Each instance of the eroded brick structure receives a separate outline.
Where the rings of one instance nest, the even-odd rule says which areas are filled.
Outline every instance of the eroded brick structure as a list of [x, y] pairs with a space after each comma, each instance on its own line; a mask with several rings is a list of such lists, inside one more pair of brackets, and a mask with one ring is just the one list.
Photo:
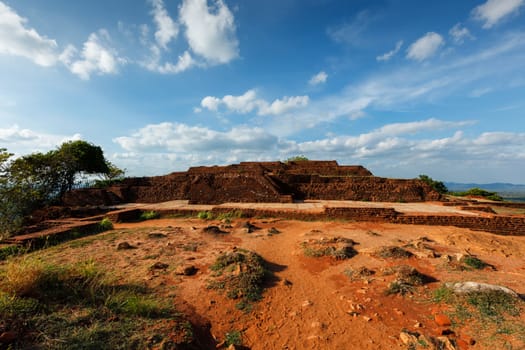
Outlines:
[[[122, 184], [98, 191], [96, 197], [101, 202], [92, 204], [114, 204], [120, 202], [133, 202], [152, 203], [173, 200], [187, 200], [192, 204], [218, 204], [228, 202], [291, 202], [299, 200], [356, 200], [386, 202], [417, 202], [440, 199], [440, 195], [424, 182], [415, 179], [407, 180], [375, 177], [370, 171], [361, 166], [341, 166], [335, 161], [300, 161], [298, 162], [244, 162], [230, 166], [192, 167], [186, 172], [178, 172], [163, 176], [126, 179]], [[82, 198], [90, 196], [83, 196], [80, 190], [67, 195], [64, 199], [66, 205], [82, 205]]]

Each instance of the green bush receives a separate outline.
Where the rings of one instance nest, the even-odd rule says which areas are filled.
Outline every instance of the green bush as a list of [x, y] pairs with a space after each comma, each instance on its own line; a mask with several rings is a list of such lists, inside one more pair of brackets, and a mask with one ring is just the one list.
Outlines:
[[225, 338], [225, 345], [228, 346], [232, 345], [237, 346], [241, 346], [242, 344], [242, 335], [240, 331], [234, 330], [236, 331], [233, 331], [226, 333]]
[[105, 217], [107, 218], [103, 218], [99, 224], [99, 227], [101, 231], [105, 231], [112, 230], [114, 226], [113, 225], [112, 221], [109, 218]]
[[440, 181], [437, 181], [433, 179], [427, 175], [421, 174], [423, 175], [419, 175], [419, 180], [420, 180], [426, 183], [439, 193], [444, 194], [448, 193], [448, 189], [444, 183]]
[[146, 212], [142, 212], [139, 218], [142, 221], [150, 220], [154, 219], [158, 219], [160, 216], [160, 214], [158, 212], [154, 211], [144, 211]]
[[197, 216], [198, 218], [204, 220], [212, 220], [214, 217], [212, 212], [208, 211], [202, 211], [197, 214]]
[[493, 192], [487, 191], [483, 189], [477, 188], [472, 188], [468, 190], [463, 192], [453, 192], [452, 194], [456, 196], [464, 197], [465, 196], [473, 196], [482, 197], [490, 200], [497, 201], [503, 201], [503, 198], [496, 193], [498, 192]]
[[309, 161], [309, 159], [304, 155], [296, 155], [298, 156], [293, 156], [286, 159], [286, 162], [294, 162]]

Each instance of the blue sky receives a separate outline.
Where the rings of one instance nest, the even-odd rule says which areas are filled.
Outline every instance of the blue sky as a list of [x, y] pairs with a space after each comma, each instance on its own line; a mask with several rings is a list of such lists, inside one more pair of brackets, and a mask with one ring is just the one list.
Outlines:
[[338, 160], [340, 164], [362, 164], [378, 176], [412, 178], [424, 173], [438, 180], [465, 182], [525, 182], [525, 0], [432, 1], [404, 0], [275, 0], [257, 1], [223, 0], [117, 0], [67, 1], [61, 0], [0, 0], [0, 146], [17, 155], [53, 149], [66, 140], [82, 139], [101, 146], [107, 158], [131, 175], [160, 175], [198, 165], [221, 165], [247, 161], [281, 160], [300, 154], [312, 159]]

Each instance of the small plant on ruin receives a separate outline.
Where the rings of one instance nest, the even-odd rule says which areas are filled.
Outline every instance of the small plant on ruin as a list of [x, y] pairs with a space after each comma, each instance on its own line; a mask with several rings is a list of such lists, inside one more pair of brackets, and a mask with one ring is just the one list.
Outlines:
[[113, 229], [113, 225], [112, 221], [108, 218], [106, 217], [101, 220], [99, 224], [99, 229], [102, 231], [106, 231], [111, 230]]
[[197, 214], [197, 216], [198, 218], [204, 220], [212, 220], [214, 217], [212, 212], [208, 211], [202, 211]]
[[144, 221], [148, 220], [157, 219], [161, 216], [160, 215], [158, 212], [154, 211], [145, 211], [147, 212], [142, 212], [139, 218], [140, 221]]
[[309, 161], [309, 159], [304, 155], [295, 155], [297, 156], [293, 156], [286, 159], [286, 162], [294, 162]]

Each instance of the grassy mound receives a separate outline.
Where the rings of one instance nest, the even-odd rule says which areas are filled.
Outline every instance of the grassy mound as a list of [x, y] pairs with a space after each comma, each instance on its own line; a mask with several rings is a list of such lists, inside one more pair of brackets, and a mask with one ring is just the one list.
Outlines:
[[263, 287], [265, 280], [269, 273], [266, 269], [264, 259], [257, 254], [243, 249], [237, 249], [232, 252], [221, 254], [210, 268], [214, 273], [214, 279], [209, 282], [208, 288], [225, 291], [227, 296], [232, 299], [239, 299], [240, 301], [237, 305], [238, 308], [247, 310], [251, 309], [250, 303], [260, 300], [262, 297]]
[[347, 259], [357, 255], [357, 251], [352, 247], [357, 243], [350, 239], [342, 237], [335, 237], [331, 238], [311, 239], [302, 243], [301, 246], [305, 255], [311, 257], [318, 257], [329, 256], [339, 260]]

